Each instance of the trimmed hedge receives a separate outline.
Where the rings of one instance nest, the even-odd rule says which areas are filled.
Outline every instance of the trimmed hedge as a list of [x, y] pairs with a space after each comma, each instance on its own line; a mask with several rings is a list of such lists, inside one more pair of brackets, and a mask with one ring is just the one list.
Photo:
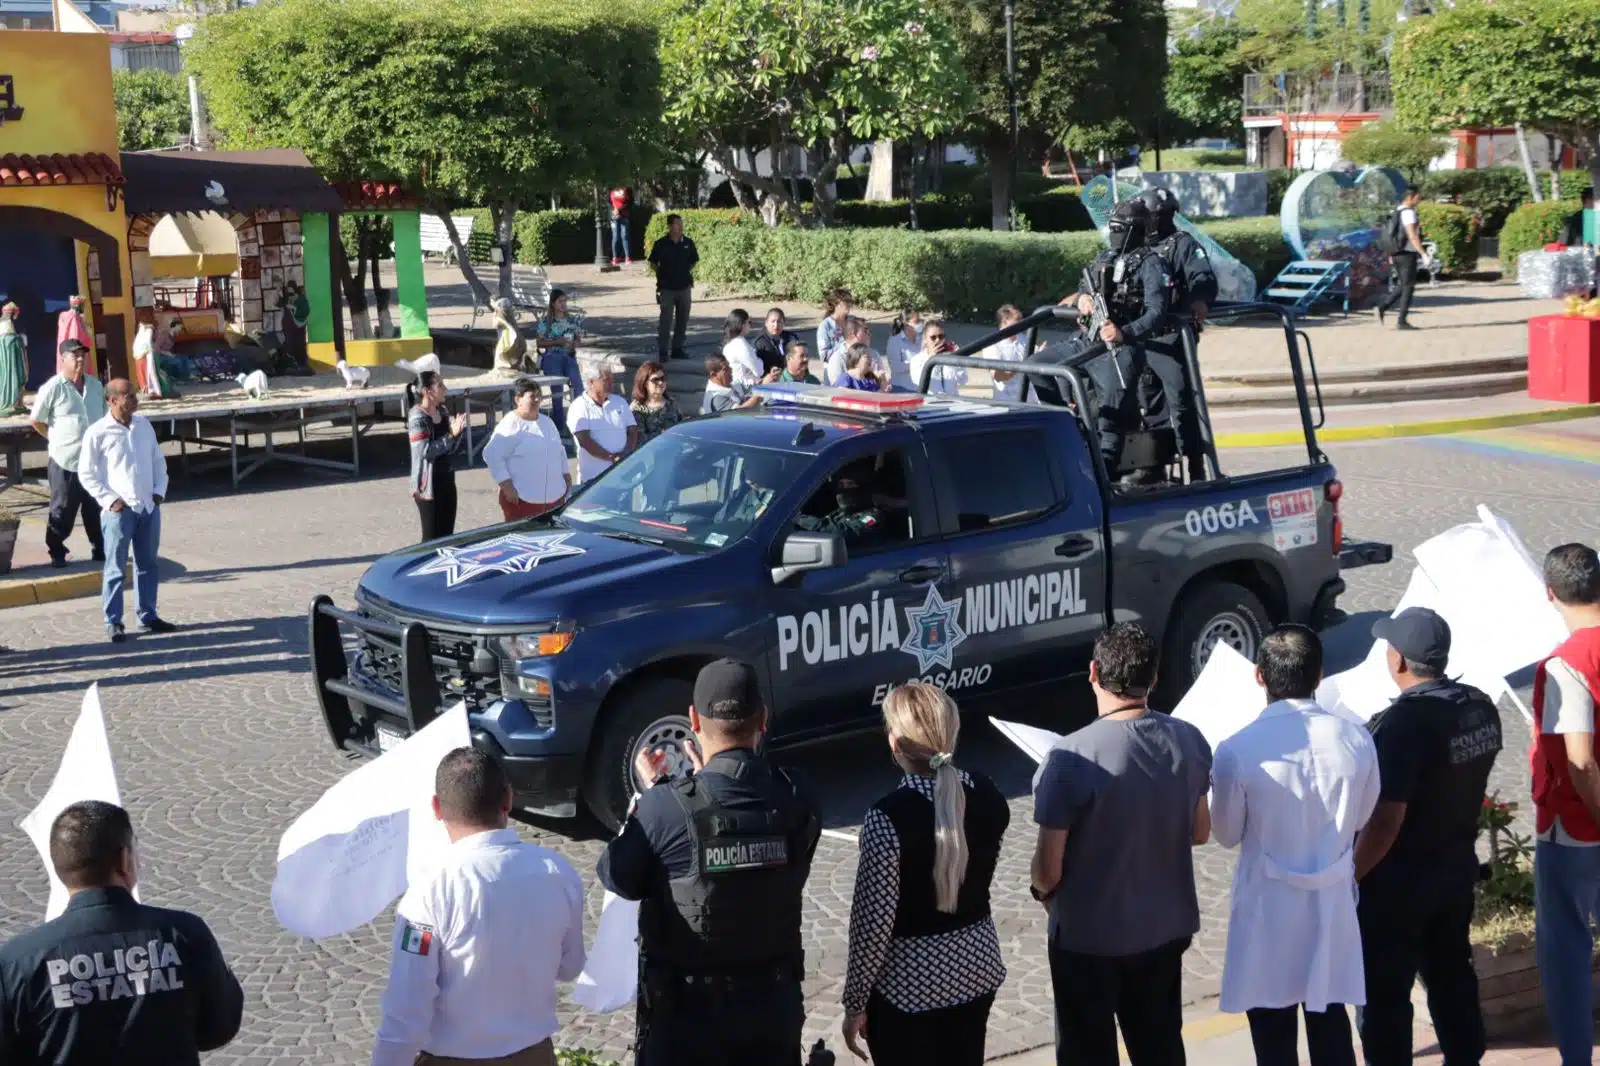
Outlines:
[[1499, 259], [1503, 273], [1508, 278], [1515, 278], [1517, 256], [1522, 252], [1540, 249], [1546, 244], [1560, 239], [1567, 219], [1581, 208], [1581, 202], [1574, 199], [1525, 204], [1508, 215], [1499, 237]]
[[[1031, 307], [1053, 302], [1075, 287], [1083, 270], [1102, 247], [1098, 233], [995, 233], [985, 230], [917, 231], [859, 228], [809, 230], [790, 227], [769, 228], [756, 221], [738, 220], [732, 212], [683, 212], [687, 231], [696, 240], [701, 256], [698, 277], [704, 282], [753, 296], [820, 303], [829, 288], [848, 286], [862, 305], [883, 308], [918, 306], [961, 317], [989, 318], [1005, 302]], [[1254, 270], [1262, 281], [1268, 280], [1291, 259], [1274, 219], [1244, 219], [1208, 224], [1204, 230]]]
[[[572, 208], [519, 213], [517, 225], [517, 262], [534, 265], [563, 265], [592, 263], [595, 255], [595, 216], [592, 210]], [[629, 237], [630, 253], [634, 259], [642, 258], [646, 230], [654, 213], [652, 208], [635, 204], [631, 210]], [[603, 247], [608, 256], [612, 254], [609, 216], [604, 220]]]
[[1436, 242], [1443, 268], [1451, 274], [1459, 274], [1475, 269], [1478, 256], [1478, 242], [1479, 224], [1476, 215], [1464, 206], [1424, 201], [1418, 204], [1419, 224], [1425, 239]]
[[[1022, 199], [1016, 206], [1029, 231], [1043, 233], [1074, 232], [1095, 229], [1093, 222], [1074, 187]], [[918, 230], [987, 229], [991, 215], [989, 199], [950, 198], [937, 194], [930, 194], [917, 200]], [[904, 200], [882, 202], [864, 201], [841, 201], [836, 208], [836, 220], [840, 225], [869, 228], [910, 228], [910, 203]]]
[[[1531, 201], [1526, 175], [1519, 167], [1510, 164], [1477, 169], [1431, 172], [1421, 182], [1425, 198], [1447, 200], [1472, 210], [1480, 220], [1480, 233], [1485, 236], [1496, 236], [1512, 211]], [[1574, 199], [1590, 182], [1588, 171], [1564, 170], [1560, 174], [1564, 199]], [[1544, 196], [1550, 196], [1551, 173], [1545, 170], [1538, 173]]]

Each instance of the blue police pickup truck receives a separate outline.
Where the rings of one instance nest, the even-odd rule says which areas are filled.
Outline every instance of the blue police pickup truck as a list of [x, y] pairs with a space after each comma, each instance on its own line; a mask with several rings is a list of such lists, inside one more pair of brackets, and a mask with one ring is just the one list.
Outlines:
[[[1215, 466], [1209, 479], [1123, 490], [1094, 447], [1093, 424], [1068, 407], [773, 385], [764, 405], [679, 424], [615, 465], [549, 517], [481, 529], [398, 551], [377, 561], [361, 579], [351, 611], [320, 595], [309, 612], [316, 687], [329, 735], [339, 748], [370, 755], [388, 749], [457, 701], [467, 702], [474, 743], [502, 758], [523, 809], [571, 817], [581, 803], [611, 827], [620, 823], [634, 788], [633, 755], [646, 744], [682, 750], [693, 678], [702, 664], [725, 655], [755, 663], [769, 702], [773, 745], [804, 743], [878, 725], [882, 700], [894, 685], [918, 678], [945, 688], [968, 710], [1069, 705], [1062, 683], [1085, 674], [1095, 636], [1112, 620], [1137, 620], [1164, 636], [1166, 706], [1186, 689], [1218, 641], [1251, 656], [1264, 632], [1282, 620], [1321, 625], [1336, 617], [1342, 566], [1387, 558], [1342, 549], [1337, 473], [1317, 448], [1305, 400], [1306, 454], [1289, 467], [1229, 478]], [[1081, 386], [1079, 368], [1040, 370]], [[939, 360], [984, 367], [991, 361], [957, 353]]]

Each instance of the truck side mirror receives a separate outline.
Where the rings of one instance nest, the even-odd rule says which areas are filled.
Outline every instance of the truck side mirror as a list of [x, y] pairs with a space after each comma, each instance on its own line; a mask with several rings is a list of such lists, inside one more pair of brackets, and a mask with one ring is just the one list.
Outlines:
[[849, 555], [842, 537], [838, 534], [792, 531], [781, 542], [778, 565], [772, 567], [772, 578], [775, 584], [781, 584], [799, 574], [811, 571], [831, 569], [844, 565]]

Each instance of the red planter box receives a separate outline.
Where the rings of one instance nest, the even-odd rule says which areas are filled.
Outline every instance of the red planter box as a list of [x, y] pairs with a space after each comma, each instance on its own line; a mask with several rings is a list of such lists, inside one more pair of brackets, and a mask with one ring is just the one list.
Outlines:
[[1529, 319], [1528, 376], [1528, 394], [1532, 399], [1582, 403], [1600, 403], [1600, 320], [1580, 316], [1546, 315]]

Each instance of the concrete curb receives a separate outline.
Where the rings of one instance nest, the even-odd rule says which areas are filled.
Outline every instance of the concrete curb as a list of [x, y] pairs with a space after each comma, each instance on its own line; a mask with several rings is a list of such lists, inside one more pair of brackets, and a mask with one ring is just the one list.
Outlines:
[[[103, 570], [97, 569], [78, 573], [32, 578], [14, 578], [0, 575], [0, 608], [32, 605], [90, 596], [98, 596], [102, 590]], [[125, 581], [132, 582], [131, 566], [126, 572]]]
[[[1579, 405], [1503, 414], [1373, 425], [1325, 428], [1316, 434], [1320, 442], [1343, 442], [1439, 435], [1549, 423], [1556, 423], [1600, 416], [1600, 404]], [[1302, 429], [1283, 430], [1220, 432], [1216, 433], [1216, 445], [1221, 448], [1277, 447], [1304, 444]]]

